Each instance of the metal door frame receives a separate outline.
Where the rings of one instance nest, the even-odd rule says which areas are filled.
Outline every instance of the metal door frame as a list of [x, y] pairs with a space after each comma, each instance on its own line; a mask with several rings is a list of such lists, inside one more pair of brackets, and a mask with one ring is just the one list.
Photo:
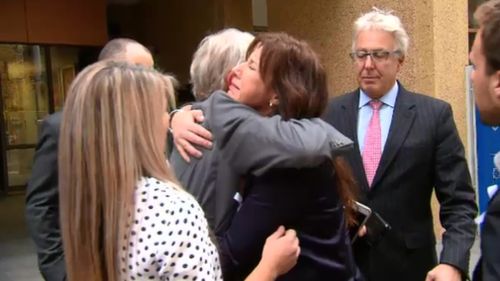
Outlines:
[[0, 76], [0, 111], [1, 109], [0, 116], [0, 196], [7, 194], [8, 185], [7, 162], [6, 156], [7, 148], [6, 136], [5, 131], [3, 107], [3, 95], [1, 86], [2, 81]]

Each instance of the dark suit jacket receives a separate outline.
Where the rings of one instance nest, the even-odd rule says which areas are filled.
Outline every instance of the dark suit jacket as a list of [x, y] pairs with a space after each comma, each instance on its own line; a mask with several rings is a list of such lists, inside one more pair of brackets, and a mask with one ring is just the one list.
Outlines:
[[58, 146], [59, 132], [61, 121], [61, 112], [49, 116], [42, 124], [42, 129], [38, 144], [36, 149], [32, 171], [32, 175], [27, 187], [26, 208], [26, 217], [29, 231], [36, 245], [38, 256], [39, 269], [46, 280], [55, 281], [65, 280], [66, 274], [61, 233], [60, 234], [59, 215], [58, 170]]
[[500, 244], [500, 195], [497, 193], [491, 200], [488, 207], [481, 231], [481, 251], [482, 255], [474, 273], [474, 281], [487, 281], [500, 280], [500, 250], [499, 252]]
[[392, 122], [381, 160], [371, 188], [368, 187], [357, 140], [357, 126], [359, 90], [343, 95], [332, 100], [325, 115], [325, 120], [355, 142], [355, 150], [348, 158], [361, 190], [362, 201], [380, 214], [393, 228], [377, 245], [369, 245], [362, 239], [355, 243], [354, 250], [358, 264], [368, 280], [424, 280], [427, 272], [437, 264], [430, 199], [434, 189], [440, 204], [440, 221], [446, 231], [443, 236], [443, 248], [439, 261], [459, 268], [465, 275], [468, 271], [470, 249], [474, 240], [476, 228], [473, 220], [477, 213], [475, 195], [464, 155], [464, 149], [455, 125], [450, 105], [443, 101], [430, 97], [409, 92], [400, 85], [393, 114]]
[[300, 240], [301, 252], [297, 264], [291, 271], [282, 276], [277, 280], [305, 280], [309, 281], [320, 280], [334, 280], [343, 281], [354, 280], [356, 269], [344, 216], [343, 206], [338, 194], [332, 165], [327, 162], [322, 165], [312, 168], [296, 169], [274, 169], [262, 176], [250, 178], [247, 183], [245, 198], [241, 207], [234, 218], [220, 245], [225, 280], [243, 280], [259, 262], [262, 250], [267, 237], [277, 229], [279, 225], [295, 229]]

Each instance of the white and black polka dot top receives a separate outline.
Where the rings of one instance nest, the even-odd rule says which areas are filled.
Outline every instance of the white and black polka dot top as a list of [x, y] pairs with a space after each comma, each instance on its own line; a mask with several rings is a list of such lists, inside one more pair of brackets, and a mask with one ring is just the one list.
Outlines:
[[195, 199], [185, 192], [175, 189], [172, 183], [160, 181], [154, 178], [142, 178], [138, 183], [135, 193], [135, 217], [132, 222], [130, 233], [126, 236], [120, 248], [120, 260], [121, 280], [195, 280], [202, 281], [223, 280], [217, 250], [209, 237], [207, 221], [201, 208]]

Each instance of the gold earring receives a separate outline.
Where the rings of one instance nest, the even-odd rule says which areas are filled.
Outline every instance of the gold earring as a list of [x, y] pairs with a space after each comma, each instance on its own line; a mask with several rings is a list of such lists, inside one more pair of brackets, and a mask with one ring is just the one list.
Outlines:
[[269, 102], [269, 107], [273, 107], [273, 104], [271, 100]]

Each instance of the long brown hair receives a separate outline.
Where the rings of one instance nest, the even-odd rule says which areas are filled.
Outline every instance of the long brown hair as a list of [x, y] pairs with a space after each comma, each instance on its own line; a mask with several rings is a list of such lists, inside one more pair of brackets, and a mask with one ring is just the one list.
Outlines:
[[[279, 103], [275, 111], [285, 119], [296, 118], [308, 118], [319, 117], [323, 112], [328, 101], [327, 76], [318, 56], [306, 42], [296, 39], [285, 33], [262, 33], [257, 35], [247, 51], [247, 59], [257, 47], [262, 46], [259, 68], [259, 72], [266, 87], [277, 94]], [[333, 161], [339, 195], [345, 207], [346, 220], [348, 225], [355, 224], [355, 207], [354, 202], [356, 186], [349, 165], [340, 157], [336, 157]]]
[[118, 280], [120, 262], [118, 258], [119, 244], [128, 234], [128, 223], [133, 216], [134, 196], [134, 187], [141, 176], [152, 176], [161, 180], [177, 182], [166, 161], [163, 151], [165, 139], [157, 133], [162, 130], [162, 117], [167, 107], [167, 95], [172, 95], [173, 89], [169, 78], [153, 70], [136, 65], [107, 61], [102, 61], [87, 67], [76, 78], [72, 84], [64, 108], [59, 143], [59, 180], [61, 225], [68, 280], [74, 281], [87, 280]]

